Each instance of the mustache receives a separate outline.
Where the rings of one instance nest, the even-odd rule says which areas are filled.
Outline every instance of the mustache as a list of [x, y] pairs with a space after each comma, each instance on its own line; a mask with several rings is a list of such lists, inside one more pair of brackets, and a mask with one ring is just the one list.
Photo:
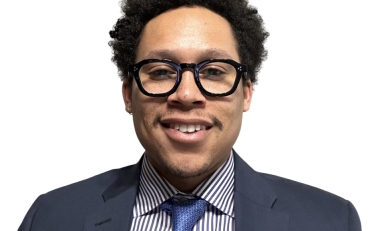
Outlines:
[[[213, 126], [217, 127], [221, 130], [223, 130], [223, 124], [220, 119], [213, 115], [209, 114], [208, 115], [208, 116], [212, 122]], [[165, 115], [169, 115], [168, 116], [172, 114], [172, 112], [166, 114], [162, 114], [158, 113], [155, 117], [152, 124], [154, 128], [155, 127], [161, 124], [160, 123], [160, 122]], [[202, 113], [197, 113], [197, 115], [201, 117], [202, 115]]]

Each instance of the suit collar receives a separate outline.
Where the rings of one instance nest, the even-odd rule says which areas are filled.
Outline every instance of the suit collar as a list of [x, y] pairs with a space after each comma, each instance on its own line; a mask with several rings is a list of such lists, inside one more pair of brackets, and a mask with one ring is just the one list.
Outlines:
[[238, 156], [238, 155], [234, 150], [235, 172], [235, 225], [237, 231], [249, 230], [268, 231], [281, 231], [288, 230], [288, 214], [277, 211], [272, 208], [277, 199], [276, 194], [261, 175], [260, 173], [256, 172]]
[[104, 202], [99, 205], [95, 208], [87, 215], [84, 226], [84, 231], [98, 231], [117, 230], [126, 231], [130, 230], [132, 219], [132, 213], [139, 184], [140, 172], [141, 171], [142, 159], [135, 165], [129, 166], [119, 170], [117, 180], [104, 191], [102, 195]]
[[[236, 231], [256, 230], [261, 231], [288, 231], [288, 214], [273, 210], [273, 206], [277, 199], [276, 194], [261, 175], [255, 171], [241, 159], [234, 150], [235, 174], [235, 191], [234, 195], [235, 205], [235, 225]], [[126, 231], [130, 230], [132, 219], [132, 212], [136, 196], [138, 190], [142, 160], [142, 158], [136, 165], [130, 166], [120, 170], [118, 179], [105, 190], [102, 196], [105, 202], [96, 207], [92, 212], [87, 215], [84, 226], [84, 231], [98, 231], [117, 230]]]

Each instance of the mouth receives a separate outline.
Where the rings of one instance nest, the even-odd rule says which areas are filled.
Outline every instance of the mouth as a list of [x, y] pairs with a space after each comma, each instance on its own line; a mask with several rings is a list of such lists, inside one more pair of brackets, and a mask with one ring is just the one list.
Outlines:
[[211, 126], [207, 126], [198, 124], [184, 124], [162, 123], [161, 125], [166, 128], [169, 128], [177, 130], [184, 133], [192, 133], [204, 130], [208, 130], [212, 127]]

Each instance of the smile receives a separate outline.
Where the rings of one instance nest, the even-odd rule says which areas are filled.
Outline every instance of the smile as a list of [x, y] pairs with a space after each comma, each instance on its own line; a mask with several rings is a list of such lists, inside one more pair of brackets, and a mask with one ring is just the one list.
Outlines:
[[196, 132], [202, 130], [206, 130], [210, 128], [208, 127], [203, 125], [181, 124], [164, 124], [165, 126], [173, 129], [178, 130], [181, 132], [186, 133], [191, 133]]

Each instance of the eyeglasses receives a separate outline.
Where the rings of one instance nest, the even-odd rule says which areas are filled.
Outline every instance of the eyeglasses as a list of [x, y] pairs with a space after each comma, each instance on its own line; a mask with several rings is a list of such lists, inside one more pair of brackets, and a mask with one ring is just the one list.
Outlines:
[[147, 96], [156, 97], [165, 97], [174, 93], [180, 84], [182, 77], [183, 69], [193, 69], [195, 83], [201, 92], [207, 96], [218, 97], [227, 96], [233, 93], [236, 89], [241, 79], [247, 71], [247, 66], [230, 59], [214, 59], [203, 61], [197, 64], [193, 63], [186, 63], [178, 64], [169, 60], [151, 59], [146, 59], [127, 67], [130, 74], [131, 72], [141, 92]]

